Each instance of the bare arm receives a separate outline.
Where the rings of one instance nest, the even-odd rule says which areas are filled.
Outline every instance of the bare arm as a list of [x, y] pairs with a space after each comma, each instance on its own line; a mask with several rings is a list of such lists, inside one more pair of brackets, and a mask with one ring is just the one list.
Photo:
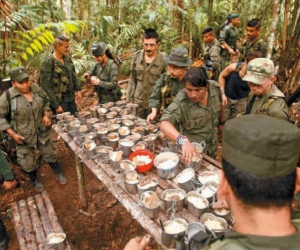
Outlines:
[[218, 81], [221, 89], [222, 91], [222, 105], [225, 106], [227, 105], [227, 98], [225, 94], [225, 90], [226, 78], [235, 71], [237, 65], [238, 64], [234, 63], [229, 65], [220, 73]]

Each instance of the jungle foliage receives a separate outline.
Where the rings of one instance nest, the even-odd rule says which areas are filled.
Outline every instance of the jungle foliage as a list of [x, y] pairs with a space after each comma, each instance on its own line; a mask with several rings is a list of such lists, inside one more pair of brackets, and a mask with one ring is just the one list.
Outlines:
[[[241, 23], [239, 27], [241, 44], [245, 39], [245, 29], [247, 21], [255, 17], [260, 18], [262, 23], [261, 37], [267, 41], [273, 40], [272, 45], [277, 51], [276, 64], [279, 64], [279, 80], [285, 84], [286, 93], [298, 85], [300, 66], [300, 17], [298, 0], [161, 0], [73, 0], [0, 0], [0, 41], [1, 45], [0, 78], [6, 77], [9, 68], [22, 64], [31, 69], [39, 69], [42, 60], [52, 49], [51, 45], [55, 35], [64, 34], [72, 38], [71, 55], [75, 62], [78, 73], [80, 74], [94, 61], [90, 53], [90, 46], [95, 41], [102, 41], [107, 44], [115, 56], [119, 56], [124, 62], [120, 70], [124, 75], [129, 73], [128, 62], [133, 53], [141, 49], [140, 40], [143, 29], [150, 27], [157, 29], [162, 40], [160, 49], [167, 54], [175, 46], [186, 46], [189, 50], [192, 57], [196, 59], [202, 50], [201, 30], [208, 25], [212, 25], [217, 33], [229, 13], [240, 13]], [[275, 32], [270, 28], [275, 25]]]

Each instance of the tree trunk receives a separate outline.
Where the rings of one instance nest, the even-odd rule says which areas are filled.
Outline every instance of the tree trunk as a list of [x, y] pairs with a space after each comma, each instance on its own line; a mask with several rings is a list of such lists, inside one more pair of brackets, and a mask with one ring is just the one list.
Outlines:
[[284, 54], [286, 50], [286, 46], [287, 32], [288, 21], [289, 13], [290, 4], [290, 0], [285, 0], [284, 18], [283, 26], [282, 39], [282, 49], [281, 53], [283, 53]]
[[272, 14], [272, 18], [270, 28], [270, 36], [268, 38], [268, 43], [267, 58], [271, 58], [273, 47], [273, 46], [275, 39], [275, 35], [278, 19], [278, 18], [279, 0], [274, 0], [273, 3]]

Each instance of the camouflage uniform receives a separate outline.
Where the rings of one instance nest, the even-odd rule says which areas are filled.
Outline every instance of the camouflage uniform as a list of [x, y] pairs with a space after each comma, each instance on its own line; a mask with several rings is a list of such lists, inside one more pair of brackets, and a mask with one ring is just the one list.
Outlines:
[[216, 81], [209, 80], [208, 89], [209, 96], [208, 97], [208, 102], [207, 106], [203, 106], [202, 104], [198, 103], [193, 103], [188, 97], [186, 93], [185, 89], [181, 90], [177, 95], [171, 104], [165, 109], [161, 118], [161, 121], [166, 120], [170, 122], [175, 126], [178, 122], [182, 129], [181, 133], [188, 137], [189, 141], [201, 143], [199, 142], [205, 141], [206, 145], [204, 152], [205, 153], [212, 157], [216, 157], [217, 142], [217, 138], [216, 127], [219, 122], [220, 109], [222, 100], [222, 93], [218, 83], [214, 82]]
[[136, 53], [133, 58], [131, 64], [131, 72], [128, 89], [127, 101], [132, 102], [139, 105], [138, 110], [138, 115], [142, 118], [146, 118], [148, 113], [148, 101], [151, 94], [154, 86], [156, 82], [160, 77], [162, 73], [166, 72], [167, 65], [163, 58], [163, 55], [159, 52], [157, 52], [156, 58], [152, 61], [150, 65], [147, 65], [144, 59], [144, 50], [143, 50]]
[[267, 56], [267, 43], [262, 40], [261, 38], [256, 41], [253, 43], [251, 45], [249, 40], [248, 40], [244, 43], [241, 49], [242, 59], [241, 61], [246, 61], [247, 57], [248, 57], [249, 53], [256, 51], [260, 51], [262, 54], [262, 56], [260, 57], [266, 58]]
[[[237, 44], [238, 32], [237, 28], [232, 26], [233, 25], [229, 24], [225, 26], [220, 36], [220, 39], [219, 39], [221, 46], [224, 42], [225, 43], [230, 46], [233, 50], [237, 49]], [[221, 55], [222, 56], [221, 67], [220, 71], [221, 71], [226, 67], [229, 65], [231, 57], [230, 53], [226, 50], [228, 49], [223, 49]]]
[[98, 77], [100, 81], [99, 85], [95, 86], [94, 87], [94, 91], [98, 94], [98, 98], [99, 104], [101, 104], [109, 102], [113, 102], [117, 101], [121, 98], [121, 94], [120, 90], [118, 86], [118, 68], [117, 66], [112, 59], [108, 59], [108, 60], [104, 67], [103, 68], [101, 63], [97, 63], [86, 73], [90, 73], [91, 76], [96, 76]]
[[213, 80], [217, 80], [218, 78], [220, 66], [221, 58], [221, 48], [220, 43], [216, 38], [210, 43], [205, 44], [204, 53], [204, 63], [208, 62], [206, 61], [211, 61], [214, 69]]
[[47, 111], [50, 110], [49, 103], [49, 99], [44, 91], [36, 84], [31, 85], [32, 101], [30, 104], [24, 97], [15, 87], [10, 88], [10, 103], [14, 98], [16, 102], [16, 109], [14, 117], [10, 123], [6, 118], [9, 111], [8, 101], [5, 94], [0, 97], [0, 130], [4, 131], [9, 128], [13, 128], [16, 133], [24, 137], [26, 141], [26, 145], [16, 145], [18, 162], [25, 172], [33, 172], [38, 166], [36, 162], [34, 151], [35, 146], [37, 146], [43, 156], [44, 160], [48, 163], [53, 163], [57, 161], [57, 156], [51, 141], [51, 127], [45, 127], [42, 123], [43, 111]]
[[156, 83], [153, 89], [153, 91], [149, 99], [149, 107], [150, 109], [154, 107], [162, 111], [171, 103], [179, 91], [183, 89], [185, 85], [185, 81], [184, 80], [180, 81], [178, 79], [172, 78], [166, 73], [164, 73]]
[[41, 74], [41, 85], [50, 98], [50, 106], [54, 111], [61, 105], [64, 111], [70, 111], [73, 115], [77, 110], [75, 100], [75, 92], [81, 90], [81, 85], [76, 76], [75, 67], [73, 61], [68, 57], [64, 57], [64, 64], [63, 64], [57, 60], [51, 55], [45, 59], [42, 65]]

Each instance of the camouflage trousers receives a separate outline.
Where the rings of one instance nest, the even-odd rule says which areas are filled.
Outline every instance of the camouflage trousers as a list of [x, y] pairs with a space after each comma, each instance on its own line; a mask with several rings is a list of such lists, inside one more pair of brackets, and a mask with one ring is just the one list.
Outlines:
[[71, 112], [72, 115], [73, 113], [73, 115], [78, 112], [77, 107], [75, 103], [75, 101], [71, 102], [61, 102], [60, 104], [62, 107], [65, 113], [66, 112]]
[[149, 113], [149, 111], [147, 107], [146, 109], [140, 106], [137, 108], [137, 116], [142, 119], [147, 119], [147, 117]]
[[227, 104], [224, 108], [223, 114], [224, 116], [224, 121], [234, 118], [241, 114], [243, 115], [245, 113], [247, 105], [247, 98], [242, 99], [238, 100], [235, 100], [227, 97]]
[[[35, 155], [35, 148], [34, 146], [22, 145], [17, 145], [16, 149], [17, 151], [17, 159], [19, 164], [25, 172], [31, 172], [37, 169], [39, 167], [38, 166]], [[57, 155], [51, 140], [48, 140], [45, 144], [39, 143], [36, 145], [44, 159], [46, 163], [53, 163], [57, 161]]]

